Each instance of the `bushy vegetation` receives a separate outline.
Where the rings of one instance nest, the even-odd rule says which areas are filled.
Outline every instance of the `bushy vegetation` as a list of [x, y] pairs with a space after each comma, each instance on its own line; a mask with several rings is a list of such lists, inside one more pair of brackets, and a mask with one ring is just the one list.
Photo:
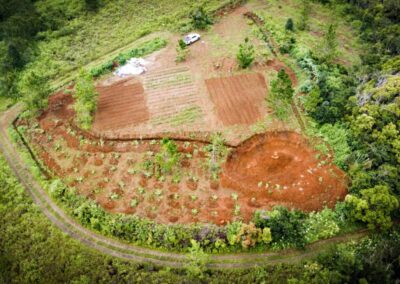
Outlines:
[[204, 6], [199, 6], [190, 12], [190, 14], [189, 14], [193, 28], [203, 30], [207, 28], [208, 26], [212, 24], [212, 21], [210, 16], [205, 10]]
[[176, 48], [176, 51], [177, 53], [175, 61], [177, 62], [181, 62], [185, 61], [187, 57], [190, 53], [190, 51], [187, 46], [185, 42], [181, 39], [180, 39]]
[[284, 121], [288, 119], [289, 113], [291, 109], [290, 105], [292, 101], [294, 90], [292, 87], [292, 83], [289, 76], [283, 68], [277, 73], [277, 78], [271, 81], [270, 88], [270, 92], [267, 97], [267, 101], [269, 105], [274, 111], [274, 115], [279, 119]]
[[35, 72], [30, 72], [20, 81], [19, 86], [20, 91], [23, 96], [23, 99], [26, 104], [28, 110], [30, 111], [31, 115], [37, 115], [39, 112], [44, 110], [47, 106], [47, 99], [50, 93], [51, 93], [51, 89], [47, 78], [39, 74], [33, 73]]
[[178, 150], [177, 146], [175, 142], [169, 139], [164, 138], [161, 142], [161, 150], [160, 152], [156, 154], [155, 158], [156, 164], [158, 167], [158, 174], [161, 175], [167, 174], [171, 172], [178, 164], [180, 160], [180, 154]]
[[251, 43], [248, 38], [245, 38], [244, 43], [240, 44], [239, 49], [237, 56], [238, 63], [240, 68], [248, 68], [253, 62], [255, 58], [255, 52], [254, 47]]
[[262, 228], [270, 228], [272, 236], [272, 246], [276, 248], [285, 248], [293, 246], [303, 248], [306, 242], [305, 237], [305, 228], [304, 223], [306, 216], [303, 212], [296, 210], [291, 210], [291, 211], [284, 207], [277, 207], [271, 211], [265, 211], [257, 212], [255, 216], [255, 223], [257, 227]]
[[78, 124], [82, 129], [87, 130], [91, 127], [93, 120], [93, 115], [96, 109], [97, 103], [97, 98], [98, 94], [95, 88], [93, 78], [91, 74], [83, 69], [82, 69], [77, 80], [73, 96], [75, 101], [74, 103], [74, 107], [76, 114], [76, 119]]

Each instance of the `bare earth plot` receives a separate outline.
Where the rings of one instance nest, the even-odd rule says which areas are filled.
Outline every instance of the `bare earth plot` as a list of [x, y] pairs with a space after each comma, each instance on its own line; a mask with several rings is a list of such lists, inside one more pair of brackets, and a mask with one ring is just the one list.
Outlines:
[[215, 105], [218, 118], [227, 126], [238, 124], [250, 124], [254, 123], [265, 115], [265, 109], [264, 100], [266, 96], [266, 86], [264, 77], [258, 73], [253, 73], [221, 78], [214, 78], [206, 80], [206, 84], [212, 100]]
[[98, 103], [93, 128], [94, 131], [108, 130], [117, 129], [129, 125], [141, 123], [147, 121], [149, 118], [149, 113], [146, 104], [146, 100], [141, 82], [134, 78], [130, 77], [107, 85], [103, 84], [97, 86], [97, 90], [99, 93]]

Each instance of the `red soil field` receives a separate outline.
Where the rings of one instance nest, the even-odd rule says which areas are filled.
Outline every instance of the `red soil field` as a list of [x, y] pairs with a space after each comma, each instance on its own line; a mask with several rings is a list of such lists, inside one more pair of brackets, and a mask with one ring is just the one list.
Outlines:
[[129, 125], [135, 125], [147, 121], [149, 118], [149, 113], [146, 104], [146, 98], [142, 84], [135, 78], [130, 77], [118, 81], [109, 85], [98, 85], [96, 88], [99, 94], [97, 109], [93, 126], [93, 130], [98, 131], [112, 129], [117, 129]]
[[249, 198], [254, 198], [258, 204], [271, 206], [279, 204], [308, 211], [321, 210], [324, 206], [333, 207], [338, 199], [343, 199], [347, 193], [345, 173], [336, 167], [325, 157], [308, 146], [303, 137], [294, 132], [277, 132], [255, 136], [241, 144], [227, 159], [221, 179], [222, 186], [236, 189]]
[[[165, 224], [211, 223], [222, 225], [237, 220], [249, 221], [256, 209], [270, 209], [277, 204], [307, 210], [319, 210], [326, 206], [332, 207], [338, 199], [343, 199], [346, 193], [346, 179], [344, 173], [332, 165], [330, 161], [311, 148], [299, 134], [292, 132], [267, 133], [255, 136], [233, 149], [222, 169], [219, 181], [212, 181], [209, 170], [205, 166], [208, 162], [208, 151], [203, 147], [207, 145], [199, 142], [176, 142], [183, 158], [179, 167], [181, 180], [173, 182], [172, 175], [167, 175], [164, 181], [157, 180], [154, 176], [146, 177], [143, 171], [143, 164], [153, 157], [148, 154], [159, 152], [159, 141], [101, 141], [97, 139], [82, 138], [82, 133], [71, 128], [70, 120], [64, 116], [71, 107], [67, 104], [45, 112], [39, 119], [39, 126], [43, 131], [35, 129], [35, 121], [18, 121], [20, 125], [28, 125], [27, 138], [44, 164], [54, 175], [63, 179], [70, 185], [77, 188], [77, 193], [93, 200], [106, 210], [112, 213], [134, 214]], [[132, 206], [133, 199], [137, 205]]]
[[212, 78], [206, 80], [207, 89], [216, 108], [216, 112], [218, 117], [223, 123], [226, 126], [238, 124], [251, 124], [262, 118], [264, 108], [262, 107], [267, 93], [267, 89], [264, 77], [258, 73], [252, 73], [220, 78]]

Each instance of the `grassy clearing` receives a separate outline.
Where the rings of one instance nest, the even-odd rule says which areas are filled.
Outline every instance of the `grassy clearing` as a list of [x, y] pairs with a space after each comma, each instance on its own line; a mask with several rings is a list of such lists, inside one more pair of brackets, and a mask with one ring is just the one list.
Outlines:
[[333, 8], [314, 3], [311, 3], [311, 10], [309, 22], [310, 29], [305, 31], [300, 31], [295, 27], [300, 18], [301, 8], [301, 0], [284, 1], [274, 0], [263, 3], [257, 0], [254, 0], [249, 2], [249, 7], [264, 18], [274, 38], [278, 41], [284, 37], [285, 28], [285, 24], [288, 18], [294, 19], [296, 40], [298, 45], [306, 47], [314, 51], [318, 51], [322, 43], [324, 33], [328, 24], [333, 23], [337, 24], [337, 32], [339, 44], [340, 58], [343, 63], [350, 64], [356, 64], [360, 62], [359, 54], [362, 47], [358, 40], [358, 36]]

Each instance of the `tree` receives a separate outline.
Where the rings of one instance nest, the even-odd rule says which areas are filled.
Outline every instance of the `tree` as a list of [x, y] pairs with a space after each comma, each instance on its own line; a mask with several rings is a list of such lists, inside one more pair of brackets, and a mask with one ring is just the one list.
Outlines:
[[289, 18], [286, 23], [285, 26], [285, 30], [288, 31], [294, 31], [294, 24], [292, 18]]
[[289, 76], [284, 69], [281, 69], [278, 73], [277, 78], [271, 82], [271, 96], [278, 97], [287, 102], [291, 101], [293, 97], [294, 91], [292, 87], [292, 83]]
[[194, 9], [194, 10], [190, 12], [189, 16], [191, 19], [192, 24], [195, 29], [199, 29], [203, 30], [207, 28], [208, 26], [212, 24], [212, 21], [210, 17], [204, 9], [204, 8], [205, 7], [201, 6]]
[[19, 90], [23, 97], [25, 103], [26, 103], [27, 107], [31, 114], [35, 114], [39, 111], [44, 109], [47, 105], [47, 99], [51, 91], [48, 78], [44, 76], [38, 74], [32, 71], [23, 76], [19, 84]]
[[351, 212], [354, 219], [367, 223], [369, 228], [373, 229], [375, 228], [386, 229], [390, 228], [392, 224], [391, 217], [392, 212], [399, 207], [399, 203], [397, 199], [390, 191], [388, 186], [384, 185], [378, 185], [371, 188], [360, 190], [360, 197], [353, 195], [347, 195], [345, 200], [346, 202], [352, 210]]
[[331, 63], [335, 60], [338, 55], [338, 44], [336, 32], [336, 25], [332, 24], [331, 23], [328, 27], [324, 37], [323, 50], [323, 56], [326, 61], [330, 63]]
[[248, 38], [246, 36], [244, 43], [240, 44], [239, 49], [239, 51], [237, 55], [237, 59], [240, 67], [244, 69], [245, 68], [249, 67], [251, 65], [255, 58], [255, 53], [254, 46], [250, 43]]
[[300, 19], [297, 25], [298, 29], [301, 30], [307, 30], [309, 27], [308, 21], [309, 21], [310, 6], [309, 0], [302, 0], [302, 6], [301, 10]]
[[93, 77], [90, 73], [83, 69], [81, 69], [76, 83], [74, 97], [75, 101], [74, 106], [76, 112], [77, 120], [78, 124], [85, 130], [90, 129], [93, 119], [93, 113], [95, 112], [97, 105], [97, 98], [98, 94], [95, 89]]

